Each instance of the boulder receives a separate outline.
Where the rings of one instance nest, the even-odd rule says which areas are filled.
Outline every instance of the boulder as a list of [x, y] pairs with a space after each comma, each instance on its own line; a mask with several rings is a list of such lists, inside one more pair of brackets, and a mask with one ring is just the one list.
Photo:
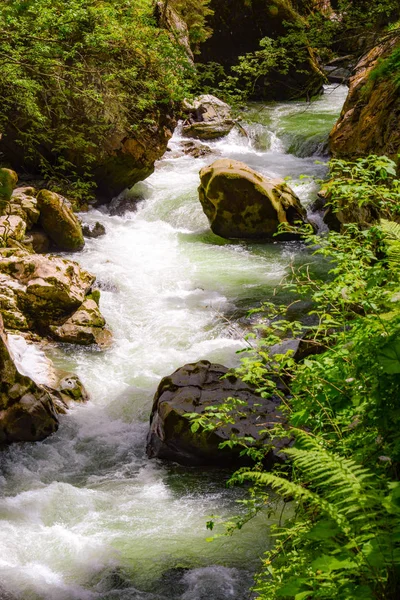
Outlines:
[[39, 229], [34, 229], [29, 231], [28, 237], [24, 240], [24, 244], [31, 248], [34, 252], [40, 254], [44, 254], [48, 252], [51, 245], [51, 241], [48, 235], [43, 231]]
[[99, 222], [94, 223], [96, 224], [87, 224], [82, 226], [82, 232], [84, 236], [84, 237], [91, 238], [97, 238], [102, 236], [106, 234], [106, 230], [104, 225]]
[[[242, 381], [233, 375], [228, 375], [229, 371], [226, 367], [206, 361], [200, 362], [183, 366], [171, 375], [163, 378], [155, 395], [150, 421], [150, 429], [147, 440], [147, 453], [150, 458], [160, 458], [191, 466], [203, 466], [210, 465], [215, 467], [236, 466], [240, 463], [239, 455], [241, 448], [237, 446], [220, 449], [218, 445], [228, 440], [234, 435], [238, 437], [252, 436], [259, 445], [271, 444], [271, 449], [267, 456], [266, 463], [270, 465], [282, 458], [281, 450], [289, 443], [289, 439], [271, 440], [267, 432], [260, 435], [260, 431], [265, 431], [280, 423], [285, 423], [279, 408], [280, 400], [276, 397], [262, 399], [251, 385]], [[191, 429], [191, 422], [186, 413], [202, 414], [209, 406], [217, 406], [225, 402], [229, 397], [245, 401], [246, 405], [240, 406], [237, 421], [209, 432], [199, 429], [194, 433]]]
[[67, 343], [74, 343], [84, 345], [96, 344], [100, 347], [105, 347], [110, 345], [111, 341], [111, 333], [105, 327], [105, 319], [101, 314], [98, 306], [95, 300], [88, 296], [76, 312], [60, 326], [50, 325], [49, 329], [53, 338], [59, 341]]
[[[212, 231], [219, 236], [227, 238], [258, 239], [272, 239], [278, 230], [279, 224], [288, 223], [292, 225], [297, 221], [307, 223], [306, 212], [298, 198], [284, 180], [269, 178], [258, 173], [243, 163], [235, 160], [227, 159], [220, 159], [200, 171], [201, 184], [199, 188], [199, 197], [204, 211], [209, 220]], [[279, 236], [279, 239], [292, 239], [293, 235], [285, 234]]]
[[370, 78], [371, 73], [380, 61], [388, 56], [400, 43], [400, 34], [394, 35], [388, 37], [362, 57], [355, 68], [354, 74], [350, 79], [349, 92], [339, 119], [330, 134], [329, 143], [330, 150], [334, 157], [349, 159], [353, 159], [371, 154], [386, 155], [397, 162], [400, 145], [400, 95], [394, 81], [388, 76], [375, 79]]
[[10, 205], [8, 209], [9, 214], [18, 214], [26, 221], [28, 231], [38, 222], [39, 216], [38, 202], [36, 198], [36, 190], [32, 187], [21, 187], [15, 189], [12, 194], [10, 201]]
[[67, 251], [77, 251], [82, 249], [84, 245], [84, 240], [80, 223], [72, 210], [68, 201], [63, 197], [53, 192], [46, 190], [41, 190], [37, 196], [37, 202], [40, 213], [39, 223], [43, 229], [48, 235], [59, 249]]
[[202, 95], [191, 103], [185, 101], [183, 105], [183, 109], [186, 116], [183, 126], [183, 134], [188, 137], [192, 137], [206, 140], [218, 138], [226, 135], [231, 131], [235, 124], [232, 118], [229, 105], [212, 95]]
[[3, 215], [7, 206], [10, 201], [13, 190], [18, 181], [18, 177], [16, 173], [10, 169], [0, 168], [0, 215]]
[[58, 257], [32, 254], [18, 249], [0, 249], [0, 272], [3, 276], [7, 276], [10, 282], [8, 287], [16, 298], [17, 305], [24, 314], [35, 322], [40, 328], [61, 318], [66, 318], [80, 307], [95, 280], [94, 276], [83, 270], [78, 263]]
[[58, 426], [57, 412], [51, 394], [41, 386], [36, 384], [32, 379], [21, 374], [17, 368], [10, 354], [1, 316], [0, 317], [0, 444], [24, 441], [40, 441], [57, 430]]

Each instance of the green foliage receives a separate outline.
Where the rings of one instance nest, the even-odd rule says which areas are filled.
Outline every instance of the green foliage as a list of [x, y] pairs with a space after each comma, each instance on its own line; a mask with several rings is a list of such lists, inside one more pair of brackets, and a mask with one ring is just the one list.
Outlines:
[[213, 10], [209, 9], [210, 0], [170, 0], [172, 6], [185, 22], [187, 24], [189, 32], [189, 39], [192, 47], [194, 48], [195, 52], [199, 52], [199, 45], [212, 35], [212, 30], [207, 24], [207, 18], [213, 14]]
[[[306, 322], [292, 321], [287, 315], [287, 308], [268, 301], [260, 307], [262, 336], [246, 350], [238, 375], [257, 386], [262, 397], [280, 393], [289, 424], [269, 433], [276, 436], [291, 436], [296, 443], [285, 451], [289, 460], [285, 466], [270, 472], [264, 470], [262, 448], [255, 456], [251, 442], [244, 450], [257, 461], [252, 469], [242, 468], [233, 475], [232, 483], [253, 483], [253, 501], [261, 491], [259, 506], [266, 502], [266, 496], [272, 489], [293, 505], [294, 515], [285, 523], [272, 529], [276, 544], [265, 556], [255, 587], [259, 600], [296, 599], [346, 600], [363, 599], [396, 600], [400, 592], [400, 404], [400, 226], [396, 222], [383, 220], [368, 229], [360, 230], [358, 224], [347, 225], [342, 233], [331, 232], [324, 236], [316, 236], [308, 230], [303, 231], [305, 242], [327, 261], [328, 271], [324, 278], [312, 277], [307, 265], [291, 272], [282, 286], [294, 296], [294, 303], [305, 297], [313, 302]], [[334, 161], [336, 193], [342, 198], [348, 193], [355, 201], [362, 196], [357, 188], [362, 181], [369, 203], [375, 194], [382, 202], [382, 186], [392, 190], [397, 183], [393, 163], [384, 157], [370, 157], [350, 164]], [[291, 352], [271, 355], [270, 346], [290, 337], [302, 337], [305, 351], [296, 361]], [[228, 534], [234, 529], [231, 521]]]
[[39, 169], [48, 178], [55, 178], [69, 184], [75, 183], [76, 196], [86, 196], [93, 186], [93, 157], [108, 137], [125, 132], [136, 133], [142, 123], [156, 123], [160, 108], [181, 100], [186, 93], [185, 84], [189, 67], [185, 53], [167, 32], [155, 26], [150, 0], [72, 0], [66, 3], [59, 0], [13, 0], [0, 3], [0, 28], [2, 32], [0, 43], [0, 130], [7, 133], [6, 141], [14, 144], [16, 151], [23, 153], [34, 169]]
[[372, 208], [377, 215], [389, 219], [395, 219], [400, 213], [400, 182], [396, 174], [396, 163], [385, 156], [370, 155], [370, 156], [352, 161], [334, 159], [330, 160], [330, 179], [325, 187], [327, 194], [328, 204], [332, 206], [334, 212], [354, 206], [361, 208], [365, 206]]
[[393, 51], [388, 57], [380, 61], [370, 74], [370, 81], [376, 81], [380, 79], [388, 79], [392, 81], [398, 89], [400, 86], [400, 47], [396, 47]]

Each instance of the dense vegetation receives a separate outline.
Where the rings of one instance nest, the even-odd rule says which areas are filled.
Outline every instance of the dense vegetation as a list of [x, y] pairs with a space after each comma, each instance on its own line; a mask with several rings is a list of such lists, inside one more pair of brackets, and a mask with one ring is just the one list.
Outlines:
[[[291, 505], [293, 516], [274, 530], [276, 544], [266, 555], [255, 588], [261, 600], [286, 599], [394, 599], [400, 597], [400, 489], [399, 476], [400, 454], [400, 308], [400, 225], [392, 219], [398, 219], [399, 182], [395, 177], [395, 164], [384, 157], [370, 157], [354, 164], [332, 163], [335, 174], [332, 205], [348, 196], [355, 203], [371, 200], [374, 190], [378, 204], [385, 187], [390, 200], [394, 187], [398, 201], [384, 205], [385, 219], [363, 231], [357, 224], [347, 225], [343, 233], [331, 232], [323, 238], [304, 232], [306, 243], [329, 262], [329, 277], [321, 280], [311, 275], [307, 265], [293, 271], [283, 286], [294, 294], [294, 303], [303, 298], [313, 299], [312, 324], [292, 321], [286, 316], [287, 307], [268, 302], [260, 309], [264, 315], [261, 337], [253, 350], [249, 350], [239, 372], [244, 379], [254, 383], [265, 398], [274, 393], [281, 395], [289, 422], [288, 429], [265, 432], [267, 436], [291, 435], [296, 444], [287, 451], [288, 463], [272, 472], [264, 472], [263, 459], [270, 446], [260, 448], [247, 440], [237, 440], [256, 461], [254, 469], [241, 469], [232, 477], [232, 482], [253, 482], [255, 486], [250, 504], [250, 512], [268, 502], [269, 487], [275, 489]], [[291, 351], [271, 358], [269, 348], [281, 339], [293, 336], [302, 336], [308, 349], [300, 360], [294, 358]], [[227, 408], [228, 419], [234, 415], [235, 406]], [[352, 172], [359, 175], [358, 181], [353, 181]], [[287, 388], [282, 394], [282, 382]]]
[[190, 65], [183, 49], [168, 32], [156, 26], [151, 0], [73, 0], [67, 3], [57, 0], [13, 0], [0, 3], [0, 28], [2, 32], [0, 43], [0, 129], [6, 149], [6, 158], [18, 167], [19, 162], [47, 178], [75, 185], [74, 196], [87, 195], [93, 187], [93, 165], [96, 153], [112, 136], [124, 132], [135, 135], [144, 124], [157, 125], [160, 113], [165, 112], [167, 107], [182, 100], [187, 93]]

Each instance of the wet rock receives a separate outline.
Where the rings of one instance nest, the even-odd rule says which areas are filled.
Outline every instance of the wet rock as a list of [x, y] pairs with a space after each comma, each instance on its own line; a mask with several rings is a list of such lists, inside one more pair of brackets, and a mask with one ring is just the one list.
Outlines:
[[69, 343], [74, 343], [84, 345], [96, 344], [100, 347], [105, 347], [111, 344], [112, 338], [111, 334], [105, 327], [105, 319], [101, 314], [98, 306], [95, 300], [88, 296], [76, 312], [60, 326], [50, 325], [49, 327], [52, 337], [58, 341]]
[[82, 226], [82, 232], [84, 236], [84, 237], [91, 238], [97, 238], [102, 236], [106, 234], [106, 230], [104, 225], [99, 222], [94, 223], [96, 224], [87, 224]]
[[72, 210], [68, 201], [58, 194], [45, 190], [41, 190], [37, 196], [37, 202], [40, 213], [39, 223], [45, 232], [59, 249], [67, 251], [77, 251], [82, 249], [84, 245], [84, 240], [80, 223]]
[[347, 159], [351, 159], [370, 154], [385, 155], [397, 161], [400, 145], [400, 96], [393, 80], [389, 77], [384, 77], [373, 80], [370, 76], [373, 70], [381, 60], [387, 57], [400, 43], [400, 35], [392, 34], [363, 56], [355, 68], [355, 73], [350, 80], [349, 93], [338, 121], [331, 132], [329, 144], [333, 156]]
[[209, 146], [193, 141], [186, 141], [181, 143], [181, 146], [184, 154], [191, 156], [194, 158], [198, 158], [209, 155], [215, 153]]
[[8, 443], [24, 441], [40, 441], [56, 431], [58, 427], [57, 411], [50, 393], [41, 386], [37, 385], [33, 380], [19, 372], [12, 358], [9, 350], [1, 316], [0, 317], [0, 443]]
[[[235, 160], [227, 159], [220, 159], [200, 171], [201, 184], [199, 188], [199, 197], [204, 211], [209, 220], [212, 231], [216, 234], [226, 238], [259, 239], [272, 239], [278, 230], [279, 224], [286, 223], [293, 225], [296, 221], [307, 222], [306, 213], [298, 198], [283, 179], [272, 179], [258, 173], [243, 163]], [[278, 239], [288, 239], [294, 236], [286, 234], [280, 235]]]
[[10, 201], [13, 190], [17, 183], [18, 179], [17, 174], [13, 171], [9, 169], [1, 168], [0, 171], [0, 215], [3, 215]]
[[[238, 447], [220, 449], [219, 444], [229, 439], [232, 434], [239, 436], [251, 436], [261, 444], [270, 442], [273, 448], [268, 455], [266, 462], [270, 465], [281, 458], [281, 450], [288, 444], [288, 440], [271, 440], [267, 434], [260, 436], [260, 430], [268, 430], [278, 423], [283, 423], [284, 419], [279, 409], [280, 401], [276, 396], [268, 400], [258, 397], [254, 388], [233, 375], [222, 379], [229, 372], [226, 367], [206, 361], [186, 365], [162, 380], [155, 395], [150, 422], [150, 429], [147, 441], [147, 453], [150, 458], [160, 458], [174, 461], [184, 465], [203, 466], [207, 465], [218, 466], [236, 466], [240, 463]], [[210, 406], [217, 406], [232, 397], [247, 402], [246, 406], [240, 406], [239, 410], [241, 414], [235, 424], [223, 426], [211, 432], [200, 430], [191, 431], [191, 423], [185, 414], [195, 412], [200, 414]]]
[[202, 95], [191, 103], [185, 101], [183, 108], [187, 116], [183, 126], [183, 134], [188, 137], [192, 137], [206, 140], [213, 139], [225, 136], [231, 131], [235, 124], [232, 118], [229, 105], [212, 95]]

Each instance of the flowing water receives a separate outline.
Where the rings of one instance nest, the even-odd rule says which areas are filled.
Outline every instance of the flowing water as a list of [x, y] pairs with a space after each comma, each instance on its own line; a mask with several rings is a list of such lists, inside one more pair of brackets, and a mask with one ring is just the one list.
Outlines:
[[324, 96], [312, 104], [294, 103], [250, 106], [242, 118], [248, 137], [235, 130], [227, 138], [210, 143], [214, 154], [197, 160], [181, 154], [179, 132], [152, 177], [135, 187], [131, 195], [143, 198], [136, 210], [112, 217], [104, 210], [93, 210], [81, 217], [86, 223], [100, 221], [106, 226], [107, 236], [88, 241], [83, 252], [72, 257], [97, 276], [101, 294], [101, 308], [114, 335], [114, 346], [105, 352], [67, 346], [53, 350], [53, 362], [80, 375], [91, 395], [91, 402], [75, 407], [62, 418], [59, 432], [43, 443], [14, 445], [2, 453], [0, 460], [0, 598], [31, 600], [143, 600], [243, 600], [250, 597], [251, 576], [269, 542], [268, 528], [275, 519], [262, 514], [232, 538], [221, 537], [209, 544], [205, 524], [210, 515], [226, 517], [240, 511], [244, 490], [225, 488], [228, 473], [180, 467], [146, 459], [144, 448], [152, 397], [161, 378], [186, 363], [206, 359], [233, 367], [239, 361], [235, 352], [243, 347], [243, 323], [236, 318], [273, 292], [292, 261], [310, 258], [300, 243], [247, 244], [223, 240], [211, 233], [197, 197], [198, 170], [219, 156], [235, 158], [270, 176], [291, 176], [291, 184], [307, 206], [315, 193], [316, 183], [300, 175], [323, 176], [327, 167], [315, 163], [345, 98], [346, 88], [327, 87]]

